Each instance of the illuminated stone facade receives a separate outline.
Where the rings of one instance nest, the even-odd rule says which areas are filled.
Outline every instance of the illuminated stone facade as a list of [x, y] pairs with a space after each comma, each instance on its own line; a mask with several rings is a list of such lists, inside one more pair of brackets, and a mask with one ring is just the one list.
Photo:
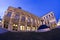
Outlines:
[[4, 16], [3, 19], [3, 24], [2, 28], [8, 29], [10, 31], [36, 31], [39, 26], [42, 25], [41, 18], [39, 18], [36, 16], [30, 13], [25, 11], [20, 8], [16, 8], [9, 6], [11, 7], [8, 7], [7, 11], [6, 11]]
[[56, 26], [56, 20], [53, 12], [51, 12], [47, 14], [40, 18], [28, 12], [21, 9], [20, 7], [16, 8], [9, 6], [11, 7], [7, 7], [9, 8], [5, 11], [5, 14], [3, 18], [2, 23], [2, 25], [3, 23], [2, 28], [4, 28], [10, 31], [35, 31], [39, 28], [37, 27], [41, 27], [39, 26], [44, 24], [48, 26], [49, 27], [51, 28], [49, 29], [54, 29]]
[[57, 24], [56, 26], [56, 19], [53, 12], [49, 12], [49, 13], [45, 15], [42, 17], [43, 21], [43, 24], [45, 24], [51, 28], [52, 29], [56, 28]]

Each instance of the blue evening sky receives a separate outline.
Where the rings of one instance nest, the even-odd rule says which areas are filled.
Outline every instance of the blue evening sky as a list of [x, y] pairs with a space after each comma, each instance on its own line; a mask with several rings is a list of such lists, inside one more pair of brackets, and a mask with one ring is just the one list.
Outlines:
[[53, 11], [57, 20], [60, 18], [60, 2], [59, 4], [60, 0], [0, 0], [0, 16], [3, 17], [5, 10], [9, 7], [7, 6], [12, 6], [17, 8], [18, 7], [22, 7], [22, 9], [27, 11], [39, 17], [40, 17], [46, 14], [51, 11]]

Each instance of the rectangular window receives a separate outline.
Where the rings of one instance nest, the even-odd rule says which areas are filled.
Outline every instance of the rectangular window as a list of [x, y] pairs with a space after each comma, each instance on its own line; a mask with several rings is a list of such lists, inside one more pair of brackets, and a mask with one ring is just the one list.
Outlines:
[[30, 27], [27, 27], [27, 31], [30, 31]]
[[35, 31], [37, 29], [34, 27], [32, 27], [32, 31]]
[[24, 27], [26, 26], [20, 26], [20, 30], [24, 30], [25, 28]]
[[13, 30], [17, 31], [18, 29], [18, 25], [17, 24], [13, 24]]

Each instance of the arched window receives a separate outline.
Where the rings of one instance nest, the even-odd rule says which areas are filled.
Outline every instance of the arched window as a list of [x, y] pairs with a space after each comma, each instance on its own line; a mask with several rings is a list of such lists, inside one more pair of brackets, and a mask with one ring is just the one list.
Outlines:
[[25, 17], [23, 15], [21, 18], [22, 23], [23, 22], [25, 22]]
[[10, 17], [11, 17], [12, 12], [8, 12], [7, 16]]
[[49, 16], [50, 18], [50, 15]]
[[48, 18], [48, 16], [45, 17]]
[[27, 22], [31, 22], [31, 19], [29, 17]]
[[15, 17], [16, 20], [20, 19], [20, 14], [16, 14]]
[[52, 12], [51, 15], [53, 16]]
[[45, 20], [45, 17], [44, 18]]

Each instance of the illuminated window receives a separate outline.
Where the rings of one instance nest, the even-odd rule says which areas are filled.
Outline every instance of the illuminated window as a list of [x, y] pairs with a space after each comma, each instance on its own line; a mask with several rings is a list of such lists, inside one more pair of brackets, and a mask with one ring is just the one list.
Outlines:
[[35, 31], [37, 29], [34, 27], [32, 27], [32, 31]]
[[11, 17], [12, 12], [8, 12], [7, 16], [10, 17]]
[[18, 25], [17, 24], [13, 24], [13, 30], [17, 31], [18, 29]]
[[24, 26], [20, 26], [20, 30], [24, 30], [25, 29]]
[[30, 27], [27, 27], [27, 31], [30, 31]]
[[14, 24], [12, 25], [17, 27], [19, 25]]

